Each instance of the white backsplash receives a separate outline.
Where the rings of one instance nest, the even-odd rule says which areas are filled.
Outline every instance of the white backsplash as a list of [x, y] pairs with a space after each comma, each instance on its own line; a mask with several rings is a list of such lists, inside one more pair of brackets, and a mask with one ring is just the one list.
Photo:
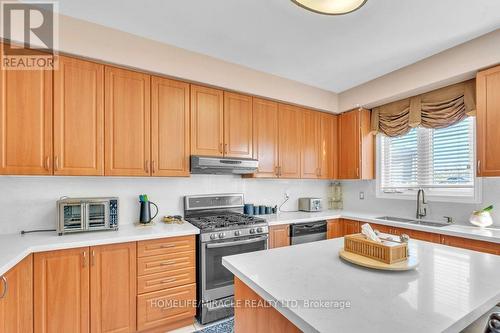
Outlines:
[[2, 192], [0, 199], [0, 234], [13, 233], [26, 229], [55, 228], [56, 220], [56, 202], [61, 196], [78, 197], [107, 196], [116, 196], [120, 198], [119, 218], [121, 225], [134, 223], [138, 218], [139, 210], [138, 195], [144, 193], [148, 195], [150, 200], [156, 203], [160, 209], [159, 217], [165, 215], [182, 214], [183, 210], [182, 200], [184, 195], [216, 193], [235, 193], [243, 192], [247, 203], [270, 205], [274, 206], [282, 202], [285, 192], [289, 192], [290, 200], [282, 209], [292, 210], [297, 209], [297, 197], [314, 196], [326, 199], [328, 187], [328, 181], [307, 180], [283, 180], [243, 179], [238, 176], [193, 175], [189, 178], [136, 178], [114, 177], [66, 177], [0, 176], [0, 188]]
[[[416, 210], [416, 200], [401, 200], [376, 198], [376, 181], [343, 181], [344, 201], [344, 209], [347, 210], [397, 216], [406, 217], [414, 217]], [[477, 204], [439, 202], [429, 202], [427, 208], [427, 218], [435, 220], [444, 221], [444, 216], [449, 216], [453, 218], [457, 224], [469, 225], [468, 220], [472, 211], [493, 204], [495, 207], [492, 213], [495, 226], [500, 226], [500, 178], [484, 178], [482, 189], [482, 203]], [[359, 192], [364, 192], [365, 200], [359, 200]]]

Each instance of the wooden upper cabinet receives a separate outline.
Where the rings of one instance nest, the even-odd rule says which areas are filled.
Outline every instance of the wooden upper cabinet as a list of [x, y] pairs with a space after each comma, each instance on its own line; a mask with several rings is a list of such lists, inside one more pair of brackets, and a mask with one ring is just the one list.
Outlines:
[[320, 113], [320, 178], [325, 179], [336, 179], [338, 176], [338, 165], [337, 160], [338, 144], [337, 139], [338, 135], [337, 116], [332, 114]]
[[253, 112], [252, 105], [252, 97], [236, 93], [224, 92], [224, 156], [228, 157], [243, 158], [252, 158], [252, 139], [253, 135], [252, 128], [252, 116]]
[[34, 253], [34, 333], [68, 332], [79, 333], [89, 333], [90, 312], [89, 289], [89, 274], [90, 264], [88, 247], [39, 253]]
[[302, 140], [301, 163], [301, 178], [320, 178], [321, 172], [320, 170], [321, 166], [320, 159], [321, 155], [320, 148], [321, 140], [320, 136], [321, 134], [320, 130], [321, 126], [320, 119], [320, 113], [312, 110], [302, 110]]
[[[49, 175], [53, 173], [52, 156], [52, 98], [53, 72], [48, 70], [0, 70], [0, 174], [21, 175]], [[0, 61], [3, 61], [1, 54]]]
[[497, 126], [500, 121], [500, 65], [493, 68], [479, 72], [476, 79], [477, 89], [477, 174], [482, 177], [500, 176], [500, 132]]
[[54, 175], [104, 175], [104, 66], [99, 64], [72, 58], [59, 56], [59, 69], [54, 72]]
[[[33, 261], [32, 254], [19, 263], [5, 274], [6, 286], [0, 280], [0, 295], [5, 293], [4, 297], [0, 299], [0, 333], [29, 333], [33, 332]], [[3, 289], [7, 286], [7, 290]]]
[[302, 123], [302, 114], [301, 109], [293, 106], [283, 104], [279, 104], [279, 131], [278, 129], [279, 137], [279, 177], [288, 178], [301, 178], [301, 145]]
[[374, 168], [374, 153], [375, 137], [370, 132], [370, 111], [363, 109], [358, 109], [343, 113], [339, 117], [339, 179], [374, 179], [375, 175]]
[[105, 175], [118, 176], [150, 176], [151, 168], [150, 143], [150, 75], [112, 67], [105, 67]]
[[224, 133], [223, 129], [224, 123], [223, 110], [223, 91], [201, 86], [191, 85], [191, 155], [214, 156], [223, 156], [223, 149]]
[[151, 125], [152, 173], [153, 176], [189, 176], [190, 171], [189, 166], [190, 147], [189, 142], [190, 131], [189, 108], [190, 89], [189, 84], [183, 82], [157, 77], [152, 77], [152, 94]]
[[271, 101], [257, 98], [253, 98], [253, 158], [258, 160], [259, 162], [258, 172], [252, 176], [257, 177], [275, 178], [278, 174], [278, 166], [279, 162], [278, 155], [278, 103]]
[[91, 290], [90, 294], [91, 314], [91, 333], [127, 333], [136, 331], [136, 291], [137, 281], [136, 242], [98, 246], [90, 248], [90, 262], [91, 268], [90, 272]]

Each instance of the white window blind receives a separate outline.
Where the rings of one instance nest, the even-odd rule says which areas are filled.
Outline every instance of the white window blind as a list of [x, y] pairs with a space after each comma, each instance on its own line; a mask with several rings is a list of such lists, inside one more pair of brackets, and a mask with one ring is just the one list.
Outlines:
[[473, 189], [475, 180], [474, 173], [474, 119], [469, 117], [464, 120], [447, 128], [439, 129], [415, 128], [405, 135], [393, 138], [382, 136], [381, 141], [381, 153], [379, 165], [381, 169], [380, 189], [384, 192], [392, 192], [407, 189], [423, 188], [436, 189]]

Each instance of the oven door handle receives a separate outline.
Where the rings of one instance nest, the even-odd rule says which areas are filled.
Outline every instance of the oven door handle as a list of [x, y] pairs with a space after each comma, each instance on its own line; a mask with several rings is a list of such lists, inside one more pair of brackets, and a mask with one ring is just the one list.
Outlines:
[[208, 248], [219, 248], [233, 246], [254, 243], [266, 240], [268, 239], [268, 235], [261, 237], [238, 241], [223, 242], [221, 243], [210, 243], [206, 244], [207, 249]]

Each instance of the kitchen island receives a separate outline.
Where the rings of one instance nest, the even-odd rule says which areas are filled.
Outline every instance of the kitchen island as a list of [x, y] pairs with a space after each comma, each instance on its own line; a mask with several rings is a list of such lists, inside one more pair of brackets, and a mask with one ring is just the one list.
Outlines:
[[338, 253], [343, 246], [343, 238], [335, 239], [226, 257], [223, 258], [223, 265], [235, 275], [235, 328], [237, 333], [254, 331], [266, 326], [266, 331], [349, 332], [459, 332], [500, 301], [500, 256], [492, 255], [415, 240], [410, 241], [410, 256], [418, 256], [420, 263], [415, 270], [403, 272], [383, 272], [359, 267], [348, 263], [339, 258]]

